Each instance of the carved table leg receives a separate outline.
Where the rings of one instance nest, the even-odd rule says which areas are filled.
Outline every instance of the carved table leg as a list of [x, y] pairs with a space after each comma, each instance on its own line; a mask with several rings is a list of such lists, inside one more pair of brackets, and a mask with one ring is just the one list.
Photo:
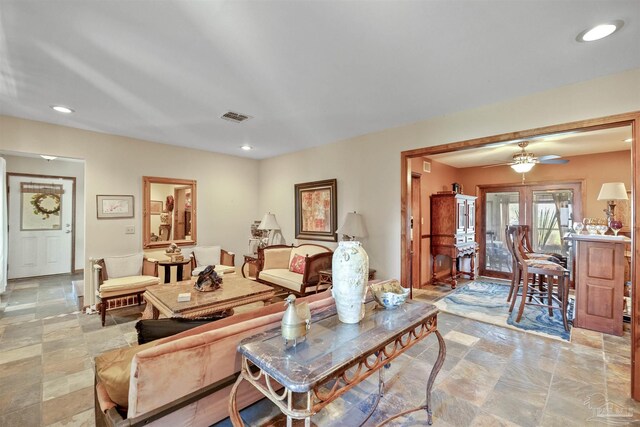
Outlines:
[[458, 258], [455, 258], [451, 260], [451, 281], [452, 289], [456, 289], [457, 281], [457, 275], [458, 273], [457, 268]]
[[470, 266], [471, 267], [470, 274], [470, 279], [473, 280], [475, 279], [475, 253], [474, 251], [471, 255]]
[[230, 416], [230, 420], [234, 427], [243, 427], [244, 425], [239, 413], [237, 406], [236, 395], [239, 385], [243, 379], [242, 375], [240, 375], [234, 384], [230, 393], [229, 400], [228, 409]]

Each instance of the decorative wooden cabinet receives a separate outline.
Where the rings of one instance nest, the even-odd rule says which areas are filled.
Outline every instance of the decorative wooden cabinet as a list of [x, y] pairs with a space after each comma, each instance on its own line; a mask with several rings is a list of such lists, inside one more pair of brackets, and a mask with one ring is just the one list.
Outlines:
[[[454, 289], [457, 284], [457, 278], [463, 274], [468, 275], [472, 281], [475, 277], [475, 255], [477, 251], [477, 245], [475, 241], [475, 205], [476, 197], [453, 193], [439, 193], [430, 195], [431, 205], [431, 252], [433, 259], [432, 282], [436, 283], [436, 256], [441, 255], [451, 257], [451, 269], [448, 281]], [[461, 271], [461, 260], [465, 257], [470, 257], [470, 271]]]
[[624, 237], [604, 236], [575, 235], [570, 238], [575, 241], [575, 278], [576, 288], [575, 295], [576, 311], [573, 326], [620, 336], [623, 334], [623, 315], [625, 254], [625, 246], [628, 242]]

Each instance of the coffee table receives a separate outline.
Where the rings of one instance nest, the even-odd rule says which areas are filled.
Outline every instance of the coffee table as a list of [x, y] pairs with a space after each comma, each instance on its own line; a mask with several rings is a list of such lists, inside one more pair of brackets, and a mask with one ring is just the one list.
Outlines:
[[[160, 314], [172, 318], [193, 318], [206, 317], [218, 312], [224, 311], [238, 306], [261, 301], [268, 302], [275, 294], [274, 288], [251, 280], [242, 278], [234, 274], [223, 275], [223, 283], [220, 289], [209, 292], [201, 292], [194, 289], [194, 280], [187, 280], [172, 284], [162, 284], [147, 287], [143, 297], [148, 303], [143, 318], [150, 318], [157, 319]], [[191, 300], [187, 302], [178, 302], [179, 293], [191, 293]], [[153, 312], [148, 313], [149, 309]]]
[[433, 334], [437, 337], [439, 346], [437, 359], [428, 377], [422, 372], [414, 372], [420, 376], [425, 375], [426, 404], [399, 413], [383, 421], [380, 425], [415, 411], [425, 410], [429, 425], [432, 421], [431, 390], [447, 355], [445, 343], [437, 327], [438, 308], [433, 305], [411, 300], [394, 310], [384, 310], [371, 303], [366, 305], [365, 317], [357, 324], [346, 324], [339, 321], [334, 306], [313, 313], [311, 325], [305, 340], [293, 347], [285, 344], [278, 328], [247, 338], [240, 343], [238, 350], [242, 357], [241, 372], [230, 394], [229, 403], [230, 420], [234, 426], [243, 426], [236, 401], [236, 394], [242, 381], [247, 381], [275, 404], [287, 417], [287, 426], [291, 427], [293, 419], [303, 419], [306, 427], [311, 425], [311, 416], [373, 374], [377, 372], [379, 376], [379, 390], [372, 408], [363, 420], [349, 420], [349, 425], [362, 425], [369, 419], [383, 394], [384, 386], [383, 370], [394, 359], [418, 342]]

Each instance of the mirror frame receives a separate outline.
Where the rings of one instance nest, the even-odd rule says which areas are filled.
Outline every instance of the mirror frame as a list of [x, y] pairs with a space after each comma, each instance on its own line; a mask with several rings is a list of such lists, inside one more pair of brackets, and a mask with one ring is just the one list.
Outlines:
[[[193, 246], [197, 244], [197, 185], [196, 180], [191, 180], [161, 177], [143, 176], [143, 207], [142, 211], [143, 231], [143, 249], [153, 248], [166, 247], [171, 243], [175, 243], [179, 246]], [[187, 186], [192, 186], [191, 234], [192, 240], [171, 240], [167, 241], [151, 242], [151, 218], [150, 211], [151, 193], [150, 188], [151, 184], [167, 184]]]

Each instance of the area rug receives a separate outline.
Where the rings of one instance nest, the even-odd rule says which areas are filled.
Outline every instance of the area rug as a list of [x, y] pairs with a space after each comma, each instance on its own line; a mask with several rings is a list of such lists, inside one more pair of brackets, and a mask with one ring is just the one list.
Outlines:
[[[520, 323], [515, 322], [518, 304], [510, 316], [507, 300], [509, 289], [509, 284], [483, 280], [476, 280], [458, 288], [445, 297], [435, 302], [436, 307], [445, 312], [496, 325], [564, 341], [570, 341], [571, 333], [571, 324], [569, 332], [565, 331], [559, 310], [553, 310], [553, 317], [550, 317], [546, 308], [533, 306], [526, 306]], [[574, 300], [570, 298], [568, 314], [571, 323], [573, 313]], [[519, 297], [516, 304], [520, 303]]]

